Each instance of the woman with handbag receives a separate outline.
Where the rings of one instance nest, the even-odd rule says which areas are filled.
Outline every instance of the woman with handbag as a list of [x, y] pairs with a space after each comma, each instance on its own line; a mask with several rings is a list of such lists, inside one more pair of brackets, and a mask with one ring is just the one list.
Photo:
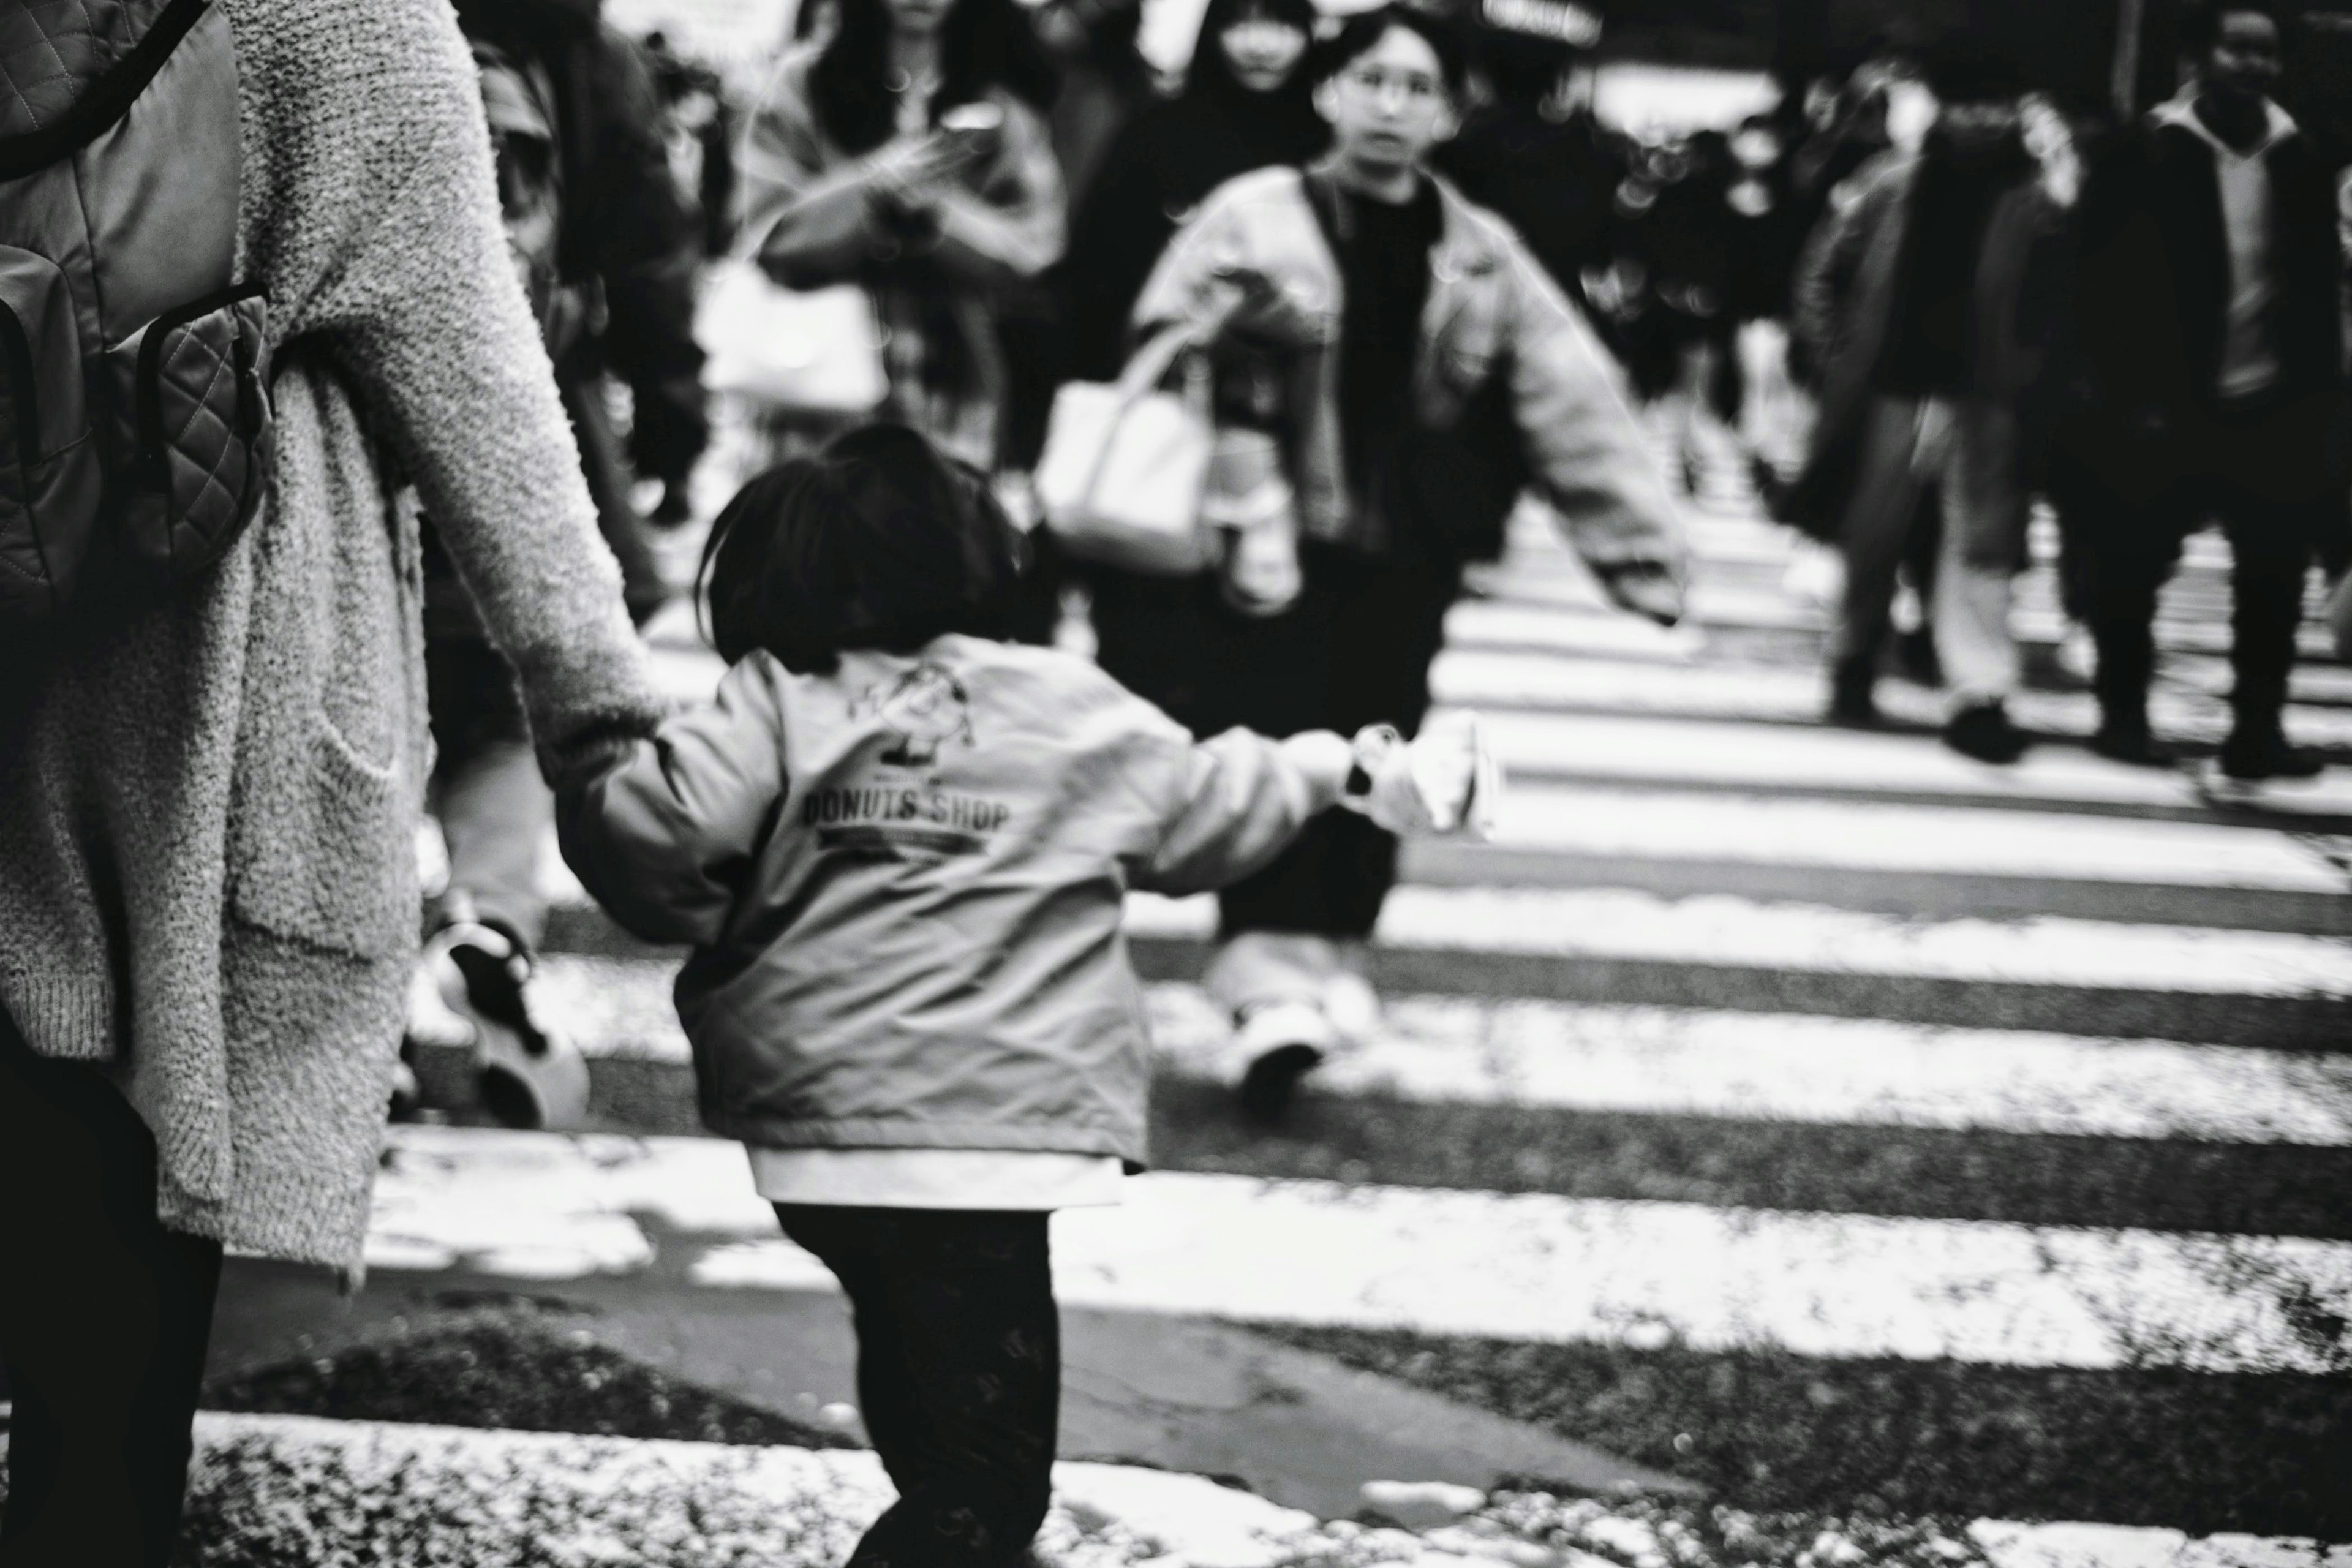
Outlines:
[[878, 366], [810, 364], [810, 380], [837, 386], [873, 385], [877, 395], [866, 407], [826, 406], [827, 398], [762, 397], [770, 458], [784, 457], [847, 425], [879, 413], [925, 433], [959, 458], [992, 468], [1006, 381], [994, 302], [1004, 284], [1038, 275], [1061, 255], [1064, 235], [1063, 186], [1045, 126], [1030, 100], [1051, 89], [1051, 73], [1010, 0], [843, 0], [829, 34], [788, 51], [759, 99], [749, 125], [741, 164], [744, 252], [782, 289], [812, 292], [855, 285], [871, 310], [864, 330], [828, 328], [823, 355], [878, 360]]
[[[1114, 142], [1087, 197], [1074, 210], [1069, 253], [1058, 268], [1068, 369], [1080, 380], [1107, 382], [1119, 376], [1129, 340], [1129, 314], [1146, 279], [1182, 219], [1225, 180], [1262, 167], [1303, 163], [1324, 150], [1330, 131], [1312, 102], [1306, 61], [1317, 17], [1311, 0], [1208, 0], [1181, 95], [1139, 113]], [[1259, 613], [1285, 597], [1283, 587], [1231, 599], [1227, 573], [1153, 574], [1094, 561], [1082, 569], [1091, 592], [1098, 661], [1107, 671], [1202, 735], [1223, 727], [1213, 699], [1232, 675], [1260, 664]], [[1218, 347], [1212, 381], [1225, 447], [1217, 473], [1220, 494], [1279, 496], [1281, 484], [1251, 484], [1253, 465], [1277, 481], [1282, 400], [1265, 356], [1229, 343]]]

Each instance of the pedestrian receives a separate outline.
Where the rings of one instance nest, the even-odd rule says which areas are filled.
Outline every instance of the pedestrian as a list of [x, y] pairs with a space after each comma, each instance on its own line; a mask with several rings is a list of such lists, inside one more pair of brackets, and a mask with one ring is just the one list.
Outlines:
[[[815, 289], [847, 281], [864, 286], [877, 307], [888, 391], [882, 410], [982, 468], [995, 466], [1008, 382], [993, 301], [999, 287], [1038, 275], [1060, 256], [1064, 241], [1063, 186], [1044, 121], [1025, 94], [1050, 96], [1046, 68], [1012, 0], [842, 0], [830, 36], [797, 46], [782, 58], [751, 115], [740, 173], [745, 237], [764, 269], [788, 289]], [[778, 422], [768, 432], [770, 449], [783, 453], [831, 432]], [[984, 124], [942, 129], [948, 112], [983, 105]]]
[[1953, 43], [1931, 56], [1928, 79], [1940, 108], [1916, 155], [1895, 150], [1858, 176], [1858, 190], [1810, 251], [1797, 286], [1803, 336], [1819, 348], [1822, 405], [1807, 468], [1796, 485], [1806, 507], [1836, 521], [1846, 576], [1829, 645], [1832, 722], [1864, 727], [1879, 721], [1874, 692], [1898, 569], [1925, 489], [1937, 495], [1941, 526], [1932, 598], [1933, 644], [1948, 690], [1944, 742], [1961, 754], [1991, 763], [2015, 763], [2028, 744], [2006, 711], [2021, 679], [2019, 652], [2007, 625], [2012, 578], [2021, 563], [2029, 500], [2020, 411], [2045, 373], [2056, 322], [2029, 309], [2036, 269], [2056, 265], [2063, 216], [2022, 145], [2014, 62], [1988, 48]]
[[852, 1565], [1018, 1563], [1048, 1505], [1062, 1365], [1048, 1250], [1050, 1210], [1118, 1202], [1122, 1172], [1142, 1168], [1150, 1070], [1141, 996], [1119, 935], [1127, 887], [1184, 893], [1217, 886], [1263, 862], [1325, 807], [1348, 803], [1397, 825], [1432, 816], [1410, 774], [1420, 770], [1448, 820], [1458, 819], [1475, 781], [1470, 752], [1305, 733], [1279, 742], [1236, 731], [1202, 744], [1076, 655], [1000, 640], [1025, 547], [981, 475], [901, 426], [866, 426], [753, 479], [720, 517], [705, 557], [715, 644], [731, 664], [714, 701], [672, 720], [617, 767], [562, 796], [563, 847], [583, 883], [623, 925], [646, 939], [695, 946], [676, 989], [710, 1130], [747, 1144], [755, 1184], [788, 1236], [827, 1264], [848, 1294], [859, 1339], [857, 1382], [864, 1421], [898, 1495], [850, 1556]]
[[2288, 741], [2282, 723], [2307, 568], [2317, 551], [2341, 562], [2347, 544], [2342, 429], [2344, 372], [2336, 202], [2330, 170], [2270, 93], [2281, 72], [2282, 24], [2269, 5], [2225, 0], [2189, 12], [2183, 35], [2196, 69], [2191, 86], [2153, 112], [2141, 132], [2094, 168], [2083, 196], [2083, 254], [2075, 301], [2084, 401], [2063, 437], [2098, 479], [2105, 501], [2086, 522], [2101, 723], [2095, 747], [2117, 760], [2166, 766], [2172, 753], [2152, 732], [2147, 710], [2156, 599], [2188, 533], [2218, 517], [2232, 552], [2232, 726], [2218, 758], [2223, 778], [2244, 784], [2315, 775], [2321, 759]]
[[[1274, 734], [1385, 721], [1412, 733], [1430, 707], [1429, 673], [1466, 560], [1491, 552], [1523, 489], [1532, 487], [1560, 512], [1570, 541], [1616, 602], [1668, 624], [1679, 616], [1684, 551], [1680, 523], [1608, 363], [1577, 312], [1509, 227], [1427, 170], [1429, 152], [1452, 131], [1464, 79], [1461, 51], [1446, 26], [1410, 8], [1392, 5], [1350, 17], [1317, 61], [1316, 104], [1333, 128], [1333, 151], [1307, 170], [1265, 168], [1223, 185], [1174, 238], [1134, 310], [1141, 331], [1238, 309], [1214, 353], [1277, 353], [1283, 463], [1295, 493], [1306, 586], [1295, 608], [1256, 624], [1249, 665], [1219, 680], [1208, 727], [1229, 721]], [[1278, 1115], [1301, 1073], [1376, 1022], [1366, 945], [1395, 874], [1396, 840], [1369, 823], [1326, 817], [1274, 864], [1222, 897], [1221, 948], [1207, 982], [1237, 1019], [1244, 1106]]]
[[1471, 200], [1508, 222], [1565, 294], [1590, 313], [1585, 277], [1608, 268], [1612, 258], [1612, 198], [1626, 170], [1588, 100], [1572, 89], [1600, 38], [1601, 18], [1580, 6], [1567, 4], [1490, 5], [1481, 6], [1475, 60], [1490, 97], [1466, 116], [1462, 130], [1433, 153], [1433, 163]]
[[[1327, 146], [1330, 130], [1313, 105], [1306, 62], [1316, 16], [1309, 0], [1209, 0], [1181, 95], [1137, 115], [1105, 158], [1103, 176], [1074, 215], [1069, 253], [1056, 270], [1069, 374], [1077, 380], [1115, 380], [1129, 347], [1129, 317], [1136, 297], [1181, 221], [1226, 180], [1256, 168], [1305, 163]], [[1215, 574], [1157, 577], [1097, 563], [1078, 568], [1089, 590], [1097, 660], [1118, 679], [1202, 736], [1225, 726], [1208, 708], [1255, 637], [1256, 617], [1226, 601]], [[1281, 415], [1266, 358], [1227, 355], [1215, 388], [1221, 420], [1230, 428], [1277, 429]]]
[[[631, 491], [635, 477], [662, 481], [664, 521], [676, 521], [685, 501], [688, 478], [709, 435], [698, 378], [704, 357], [691, 332], [701, 244], [697, 223], [671, 176], [660, 93], [640, 46], [603, 20], [601, 0], [462, 0], [456, 7], [466, 33], [534, 82], [551, 120], [555, 163], [554, 280], [576, 303], [577, 327], [549, 345], [608, 542], [621, 562], [633, 612], [643, 621], [668, 597]], [[615, 378], [629, 388], [632, 420], [625, 443], [614, 424], [607, 386]]]
[[1143, 14], [1139, 0], [1044, 0], [1031, 14], [1039, 39], [1056, 66], [1059, 79], [1050, 115], [1053, 144], [1064, 177], [1066, 200], [1073, 212], [1085, 202], [1108, 151], [1131, 118], [1159, 100], [1158, 79], [1139, 46]]
[[[222, 1248], [358, 1274], [418, 926], [415, 837], [426, 762], [414, 484], [521, 684], [541, 769], [553, 780], [592, 766], [659, 718], [530, 311], [509, 258], [475, 68], [452, 13], [436, 0], [216, 0], [173, 48], [168, 94], [234, 80], [205, 114], [119, 121], [109, 149], [139, 149], [142, 127], [171, 126], [173, 145], [138, 150], [230, 234], [246, 284], [266, 289], [273, 447], [257, 521], [206, 574], [156, 599], [100, 595], [0, 681], [0, 1349], [14, 1405], [0, 1560], [15, 1564], [157, 1568], [173, 1555]], [[58, 112], [156, 22], [142, 5], [101, 41], [78, 31], [44, 101]], [[180, 218], [172, 239], [193, 251], [202, 226]], [[11, 13], [28, 28], [57, 14], [36, 6]]]
[[[608, 542], [624, 560], [633, 614], [642, 621], [667, 597], [631, 498], [631, 468], [607, 412], [608, 367], [625, 371], [635, 393], [631, 446], [682, 507], [688, 472], [707, 437], [690, 320], [697, 234], [667, 166], [655, 84], [636, 46], [571, 0], [467, 0], [457, 15], [473, 43], [512, 258], [526, 281]], [[560, 1108], [520, 1089], [526, 1079], [496, 1064], [562, 1060], [564, 1078], [584, 1095], [584, 1070], [535, 1002], [539, 949], [547, 918], [538, 864], [552, 822], [552, 801], [533, 756], [530, 728], [518, 683], [429, 516], [423, 528], [426, 693], [436, 753], [427, 798], [441, 828], [448, 872], [421, 962], [435, 984], [423, 992], [446, 1005], [414, 1017], [395, 1105], [414, 1100], [415, 1047], [430, 1039], [475, 1047], [486, 1101], [506, 1121], [534, 1127]]]

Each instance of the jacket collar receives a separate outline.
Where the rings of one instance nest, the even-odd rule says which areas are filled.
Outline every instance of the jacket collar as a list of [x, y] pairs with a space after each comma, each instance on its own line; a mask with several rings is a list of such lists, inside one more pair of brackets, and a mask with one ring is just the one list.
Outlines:
[[2149, 112], [2153, 124], [2185, 130], [2216, 151], [2235, 157], [2263, 157], [2284, 142], [2298, 135], [2300, 128], [2291, 115], [2274, 100], [2265, 99], [2266, 126], [2263, 139], [2253, 147], [2242, 153], [2229, 146], [2214, 135], [2194, 110], [2196, 89], [2193, 83], [2173, 98], [2158, 105]]
[[[1442, 235], [1431, 253], [1433, 282], [1449, 283], [1496, 270], [1503, 264], [1503, 255], [1477, 209], [1447, 178], [1424, 167], [1421, 176], [1431, 183], [1438, 195], [1443, 215]], [[1306, 168], [1305, 174], [1329, 179], [1336, 165], [1336, 158], [1328, 153]]]

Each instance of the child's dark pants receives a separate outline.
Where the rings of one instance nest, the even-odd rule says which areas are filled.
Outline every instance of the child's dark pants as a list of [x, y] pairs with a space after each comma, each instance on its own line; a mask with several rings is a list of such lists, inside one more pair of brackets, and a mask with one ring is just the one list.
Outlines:
[[1060, 1377], [1058, 1316], [1051, 1288], [1046, 1214], [843, 1207], [776, 1204], [785, 1235], [827, 1264], [851, 1300], [860, 1346], [857, 1381], [865, 1425], [900, 1496], [862, 1539], [850, 1568], [1019, 1563], [1047, 1510], [1056, 1440]]

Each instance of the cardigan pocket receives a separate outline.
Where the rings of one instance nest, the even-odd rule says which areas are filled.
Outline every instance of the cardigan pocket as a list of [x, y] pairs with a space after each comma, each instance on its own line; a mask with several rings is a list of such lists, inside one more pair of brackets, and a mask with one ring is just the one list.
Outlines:
[[300, 776], [272, 781], [260, 820], [247, 820], [236, 857], [231, 890], [231, 911], [247, 925], [304, 945], [362, 958], [382, 958], [404, 952], [417, 940], [418, 900], [415, 840], [416, 808], [399, 757], [379, 765], [362, 756], [320, 711], [313, 710]]

